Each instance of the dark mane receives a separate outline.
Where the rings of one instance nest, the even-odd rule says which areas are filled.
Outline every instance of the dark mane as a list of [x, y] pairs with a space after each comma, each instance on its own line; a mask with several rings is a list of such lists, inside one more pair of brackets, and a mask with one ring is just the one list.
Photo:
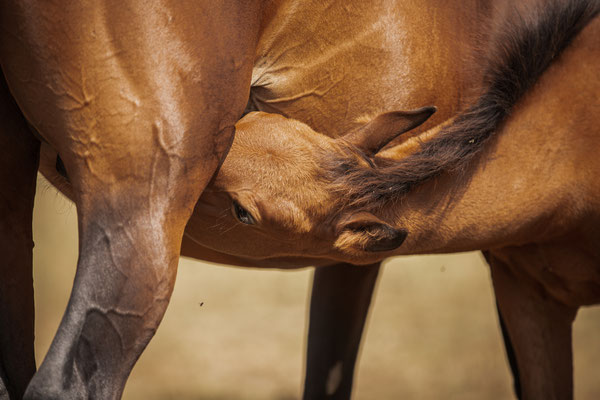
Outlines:
[[331, 160], [327, 167], [327, 180], [332, 182], [332, 190], [343, 194], [345, 204], [358, 207], [378, 208], [405, 195], [414, 187], [446, 171], [461, 171], [497, 131], [499, 126], [510, 114], [512, 108], [533, 85], [558, 55], [567, 47], [578, 33], [597, 15], [600, 8], [598, 0], [572, 0], [568, 1], [551, 1], [537, 7], [530, 17], [516, 12], [503, 22], [497, 34], [491, 37], [487, 65], [484, 69], [484, 90], [475, 103], [457, 116], [452, 124], [442, 129], [436, 137], [422, 144], [419, 151], [399, 161], [383, 161], [374, 168], [360, 166], [348, 159]]

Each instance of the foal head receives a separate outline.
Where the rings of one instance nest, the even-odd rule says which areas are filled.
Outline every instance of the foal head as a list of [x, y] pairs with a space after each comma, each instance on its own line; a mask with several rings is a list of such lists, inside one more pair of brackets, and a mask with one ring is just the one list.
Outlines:
[[390, 225], [377, 211], [351, 205], [345, 198], [344, 188], [332, 190], [331, 173], [332, 163], [338, 169], [369, 169], [374, 167], [375, 154], [398, 135], [421, 124], [436, 110], [431, 106], [414, 111], [385, 113], [359, 128], [336, 139], [317, 133], [304, 123], [278, 115], [258, 112], [248, 114], [237, 123], [234, 143], [221, 168], [201, 197], [186, 230], [189, 237], [205, 246], [224, 253], [253, 258], [286, 257], [313, 257], [346, 260], [355, 255], [365, 260], [365, 253], [376, 253], [380, 259], [381, 252], [391, 251], [401, 245], [407, 233]]

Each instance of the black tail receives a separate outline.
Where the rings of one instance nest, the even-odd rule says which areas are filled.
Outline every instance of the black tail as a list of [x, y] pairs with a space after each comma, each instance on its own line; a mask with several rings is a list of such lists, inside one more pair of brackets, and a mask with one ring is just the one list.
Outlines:
[[582, 0], [560, 1], [553, 0], [546, 3], [528, 17], [515, 12], [501, 26], [498, 34], [492, 37], [487, 66], [484, 70], [484, 92], [471, 107], [458, 115], [453, 124], [445, 128], [434, 138], [423, 144], [420, 151], [400, 161], [385, 162], [375, 169], [352, 167], [347, 162], [336, 160], [336, 164], [329, 165], [334, 188], [343, 193], [346, 200], [351, 206], [377, 208], [404, 195], [417, 185], [448, 170], [461, 170], [497, 131], [499, 126], [507, 117], [516, 103], [535, 83], [547, 68], [589, 22], [599, 13], [600, 0]]

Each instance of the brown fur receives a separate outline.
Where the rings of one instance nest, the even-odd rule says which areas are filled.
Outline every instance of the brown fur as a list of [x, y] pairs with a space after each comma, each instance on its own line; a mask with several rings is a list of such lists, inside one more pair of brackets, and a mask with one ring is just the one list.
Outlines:
[[376, 168], [367, 168], [355, 163], [356, 157], [332, 159], [324, 156], [324, 173], [331, 182], [331, 191], [345, 193], [341, 198], [347, 205], [357, 207], [380, 208], [406, 194], [414, 187], [446, 171], [461, 171], [474, 156], [479, 153], [510, 113], [513, 107], [532, 86], [552, 62], [569, 44], [576, 35], [597, 15], [600, 8], [598, 1], [577, 0], [544, 5], [529, 16], [524, 16], [515, 10], [503, 23], [498, 34], [492, 37], [487, 64], [483, 78], [486, 89], [476, 102], [457, 117], [452, 124], [442, 130], [436, 137], [423, 143], [419, 151], [399, 161], [376, 158]]
[[[267, 259], [264, 263], [298, 262], [299, 257], [325, 258], [358, 264], [372, 264], [392, 255], [468, 251], [486, 248], [492, 269], [493, 281], [510, 348], [514, 347], [523, 398], [567, 399], [572, 397], [571, 353], [571, 324], [578, 306], [600, 302], [598, 267], [600, 191], [597, 178], [600, 164], [594, 150], [599, 147], [598, 118], [595, 108], [600, 81], [597, 74], [600, 24], [598, 17], [575, 35], [597, 12], [597, 3], [549, 3], [542, 12], [546, 17], [535, 16], [536, 24], [515, 23], [515, 18], [502, 17], [513, 25], [505, 34], [516, 40], [515, 31], [536, 33], [502, 47], [521, 51], [513, 53], [497, 50], [503, 36], [494, 34], [488, 48], [496, 50], [498, 70], [486, 68], [487, 85], [479, 103], [485, 106], [470, 120], [467, 112], [452, 120], [452, 127], [439, 134], [437, 127], [384, 153], [388, 160], [375, 159], [377, 168], [368, 166], [356, 149], [339, 139], [327, 146], [331, 151], [312, 145], [305, 134], [282, 138], [295, 132], [285, 128], [290, 122], [280, 118], [275, 125], [262, 123], [260, 129], [238, 129], [236, 142], [248, 135], [311, 149], [309, 156], [321, 163], [320, 168], [337, 167], [338, 192], [313, 191], [314, 182], [297, 181], [283, 189], [309, 196], [310, 203], [299, 208], [321, 211], [309, 219], [310, 228], [281, 229], [289, 204], [258, 185], [253, 186], [246, 204], [263, 203], [268, 222], [252, 227], [239, 224], [213, 240], [215, 250]], [[436, 180], [429, 180], [431, 167], [420, 175], [411, 169], [406, 173], [424, 177], [395, 196], [393, 184], [405, 181], [391, 179], [363, 188], [363, 179], [345, 180], [345, 174], [360, 169], [375, 183], [404, 160], [412, 154], [423, 156], [422, 147], [431, 149], [430, 159], [443, 155], [453, 162], [441, 163]], [[222, 178], [250, 183], [263, 166], [259, 163], [251, 170], [234, 167], [251, 152], [237, 153], [233, 148], [216, 180], [223, 182], [222, 189], [235, 195], [237, 188]], [[390, 252], [367, 251], [383, 230], [363, 231], [370, 223], [381, 223], [409, 232], [402, 244]], [[203, 210], [197, 207], [189, 236], [201, 239], [215, 234], [198, 232]], [[346, 193], [363, 194], [374, 201], [357, 210]], [[294, 175], [296, 160], [288, 160], [291, 166], [279, 166], [279, 173]], [[335, 289], [335, 284], [312, 292], [323, 295]], [[337, 326], [338, 316], [329, 312], [330, 328]], [[331, 188], [328, 174], [322, 172], [322, 186]], [[419, 105], [430, 104], [425, 96], [418, 97]], [[489, 110], [501, 113], [487, 121]], [[465, 126], [471, 134], [489, 136], [462, 136]], [[336, 336], [326, 343], [344, 342]], [[270, 118], [263, 113], [253, 122]], [[438, 146], [448, 140], [454, 146]], [[558, 55], [572, 38], [572, 44]], [[413, 79], [427, 79], [417, 73]], [[387, 204], [398, 197], [403, 201]], [[464, 173], [445, 173], [457, 169]], [[381, 210], [367, 210], [379, 205]], [[417, 190], [408, 190], [421, 183]], [[280, 147], [287, 153], [288, 145]]]
[[[248, 62], [255, 61], [252, 76], [253, 103], [262, 111], [277, 111], [284, 115], [309, 123], [311, 127], [330, 136], [336, 136], [341, 132], [348, 132], [367, 117], [394, 109], [408, 109], [427, 104], [436, 104], [441, 110], [427, 123], [432, 126], [453, 115], [464, 101], [461, 91], [473, 85], [465, 78], [463, 57], [470, 45], [469, 36], [478, 27], [487, 26], [487, 18], [476, 11], [475, 2], [464, 1], [460, 6], [432, 0], [415, 2], [395, 2], [391, 11], [387, 1], [362, 2], [363, 1], [325, 3], [326, 10], [319, 9], [321, 2], [279, 1], [280, 7], [265, 7], [265, 13], [270, 15], [259, 25], [265, 30], [259, 39], [256, 54], [246, 46], [234, 47], [240, 38], [251, 38], [252, 27], [242, 28], [249, 18], [227, 18], [228, 24], [221, 24], [222, 20], [206, 14], [192, 17], [193, 22], [188, 28], [208, 29], [216, 22], [220, 30], [217, 41], [199, 33], [186, 36], [194, 39], [187, 46], [177, 47], [177, 51], [192, 48], [199, 50], [222, 44], [223, 48], [210, 51], [211, 57], [199, 57], [195, 52], [190, 59], [202, 61], [201, 80], [191, 85], [181, 84], [172, 94], [178, 101], [168, 103], [185, 105], [181, 113], [183, 126], [176, 123], [147, 125], [162, 116], [171, 116], [171, 112], [164, 113], [164, 96], [155, 96], [153, 83], [160, 82], [159, 89], [169, 88], [164, 82], [176, 82], [197, 75], [184, 73], [187, 65], [181, 65], [183, 71], [173, 67], [178, 65], [169, 61], [164, 52], [158, 58], [153, 51], [172, 48], [164, 45], [174, 42], [154, 40], [149, 48], [135, 45], [137, 39], [144, 39], [153, 29], [138, 33], [131, 28], [137, 26], [129, 20], [124, 21], [127, 29], [110, 29], [112, 37], [123, 41], [110, 40], [109, 43], [131, 46], [130, 51], [110, 53], [111, 57], [106, 58], [106, 51], [97, 39], [88, 45], [83, 34], [80, 41], [67, 41], [80, 45], [75, 49], [57, 47], [72, 66], [80, 64], [86, 67], [65, 71], [69, 76], [87, 78], [84, 86], [71, 82], [58, 93], [28, 93], [20, 84], [13, 87], [25, 106], [38, 98], [45, 107], [35, 107], [35, 102], [27, 107], [29, 114], [53, 144], [57, 146], [76, 191], [80, 221], [82, 245], [79, 276], [74, 291], [76, 295], [65, 319], [69, 324], [57, 337], [64, 346], [54, 346], [33, 383], [35, 398], [68, 398], [53, 385], [49, 393], [47, 385], [60, 381], [73, 390], [80, 388], [85, 391], [89, 385], [72, 382], [61, 373], [66, 370], [61, 360], [72, 361], [83, 369], [73, 377], [92, 375], [92, 384], [99, 377], [115, 376], [122, 380], [116, 383], [102, 378], [102, 385], [92, 385], [107, 391], [118, 393], [131, 366], [116, 352], [104, 347], [118, 342], [105, 335], [113, 331], [101, 324], [98, 313], [94, 313], [82, 335], [73, 337], [72, 332], [79, 332], [85, 319], [73, 317], [73, 309], [85, 310], [96, 299], [103, 299], [101, 294], [82, 297], [85, 288], [94, 295], [99, 288], [107, 288], [106, 293], [114, 300], [101, 303], [103, 309], [114, 308], [125, 309], [111, 288], [127, 287], [127, 299], [134, 299], [137, 306], [153, 298], [160, 302], [160, 309], [150, 315], [153, 319], [143, 330], [149, 334], [141, 338], [135, 334], [118, 336], [129, 342], [137, 337], [144, 344], [155, 328], [168, 299], [168, 291], [174, 277], [175, 262], [165, 263], [165, 256], [174, 261], [178, 252], [177, 242], [181, 237], [182, 223], [203, 185], [201, 177], [208, 179], [221, 151], [216, 151], [213, 158], [210, 149], [222, 150], [227, 146], [230, 129], [225, 128], [231, 116], [241, 114], [247, 94], [242, 81], [250, 76]], [[312, 175], [304, 176], [295, 168], [289, 168], [281, 163], [288, 162], [293, 166], [299, 155], [309, 159], [318, 153], [290, 151], [290, 147], [297, 145], [296, 141], [279, 141], [282, 145], [278, 150], [295, 157], [277, 157], [277, 162], [266, 163], [257, 151], [251, 159], [244, 150], [243, 165], [233, 161], [225, 163], [215, 182], [224, 182], [224, 190], [206, 194], [199, 203], [186, 229], [186, 237], [194, 240], [183, 244], [183, 254], [225, 262], [249, 263], [255, 265], [280, 267], [285, 265], [330, 264], [335, 261], [322, 260], [327, 257], [346, 262], [377, 262], [384, 256], [379, 252], [355, 252], [350, 256], [340, 251], [331, 251], [335, 232], [342, 232], [347, 238], [343, 247], [351, 246], [350, 239], [358, 242], [358, 249], [368, 250], [368, 243], [379, 233], [388, 234], [388, 229], [371, 230], [366, 235], [343, 226], [327, 226], [320, 217], [333, 211], [338, 216], [346, 210], [336, 208], [330, 210], [331, 205], [328, 199], [334, 195], [319, 187], [320, 182], [311, 179]], [[89, 73], [99, 66], [104, 59], [118, 59], [123, 66], [135, 65], [136, 74], [121, 80], [120, 69], [112, 74], [114, 83], [103, 88], [116, 89], [120, 92], [99, 91]], [[426, 218], [422, 215], [412, 215], [405, 209], [396, 213], [407, 219], [400, 219], [392, 225], [408, 227], [409, 237], [399, 249], [409, 251], [417, 244], [437, 245], [430, 237], [420, 241], [428, 232], [419, 228]], [[485, 223], [479, 219], [465, 226], [470, 208], [467, 201], [466, 209], [458, 209], [456, 219], [440, 218], [433, 225], [437, 231], [455, 233], [449, 226], [462, 228], [461, 233], [468, 232], [467, 238], [478, 237]], [[131, 113], [123, 114], [124, 124], [120, 114], [110, 112], [137, 104], [127, 97], [119, 96], [129, 80], [136, 78], [134, 94], [141, 99], [135, 120], [131, 121]], [[323, 332], [340, 332], [338, 336], [349, 332], [353, 337], [353, 348], [357, 350], [360, 329], [345, 329], [337, 313], [324, 317], [335, 329], [324, 327]], [[231, 213], [231, 200], [237, 201], [256, 217], [257, 225], [240, 224]], [[352, 357], [346, 357], [354, 350], [342, 348], [342, 355], [334, 354], [333, 361], [344, 360], [344, 389], [348, 394], [352, 379]], [[88, 354], [102, 355], [102, 359], [125, 367], [116, 371], [111, 365], [99, 364], [96, 374], [89, 368], [93, 364], [86, 363]], [[143, 63], [147, 60], [167, 60], [166, 70], [174, 73], [166, 78], [162, 75], [149, 81], [141, 79], [146, 76], [152, 77], [156, 67], [156, 62]], [[58, 32], [77, 32], [78, 22], [84, 27], [91, 26], [85, 18], [73, 18], [69, 29], [64, 29], [64, 24], [51, 24], [51, 28], [58, 27]], [[62, 107], [48, 113], [48, 107], [56, 103], [53, 98], [63, 92], [77, 95], [73, 101], [61, 102]], [[76, 343], [79, 338], [85, 339], [89, 351], [68, 353], [74, 356], [66, 356], [64, 350], [71, 343]], [[110, 276], [96, 272], [98, 264], [102, 271], [125, 271], [128, 284], [120, 287], [120, 275]], [[197, 215], [208, 209], [216, 211], [217, 224], [232, 223], [225, 229], [217, 229], [212, 215], [207, 219]], [[116, 327], [128, 326], [127, 332], [131, 332], [133, 324], [124, 318], [117, 321], [110, 315], [110, 321]], [[368, 164], [360, 154], [348, 149], [355, 161], [349, 164], [350, 170], [360, 163]], [[502, 172], [493, 178], [514, 175], [509, 163], [496, 168]], [[32, 62], [14, 63], [13, 74], [28, 70]], [[309, 346], [316, 355], [329, 353], [330, 347], [324, 345], [312, 347], [309, 340]], [[481, 195], [487, 193], [480, 186], [473, 190], [475, 204], [482, 204]], [[39, 69], [43, 72], [58, 58], [47, 56]], [[269, 192], [277, 186], [281, 191], [271, 195], [258, 192], [254, 187], [261, 185]], [[290, 132], [274, 130], [271, 136], [263, 138], [269, 141]], [[353, 289], [343, 299], [346, 304], [349, 297], [355, 299], [361, 291]], [[176, 14], [177, 27], [185, 27], [181, 22], [189, 13]], [[299, 135], [310, 149], [316, 144], [306, 135]], [[79, 92], [98, 95], [82, 99], [81, 105], [77, 101]], [[39, 86], [43, 89], [62, 89], [53, 82]], [[97, 60], [91, 64], [83, 63], [91, 54], [97, 54]], [[335, 348], [346, 339], [334, 337], [329, 343], [335, 343]], [[240, 142], [245, 129], [239, 126], [236, 142]], [[74, 143], [60, 141], [65, 133], [71, 136]], [[204, 138], [211, 138], [215, 140], [215, 146], [206, 146]], [[25, 76], [12, 82], [35, 82]], [[284, 198], [282, 191], [293, 188], [293, 194]], [[5, 27], [9, 29], [14, 19], [6, 17]], [[78, 60], [78, 48], [87, 56], [84, 60]], [[224, 63], [220, 56], [227, 57], [229, 53], [232, 64]], [[310, 160], [302, 160], [301, 169], [311, 165]], [[55, 77], [49, 73], [40, 73], [37, 78]], [[36, 32], [42, 32], [49, 27], [36, 25]], [[236, 160], [235, 145], [228, 159]], [[133, 133], [149, 133], [133, 140]], [[528, 191], [518, 198], [533, 198]], [[322, 398], [310, 391], [307, 398]], [[234, 257], [226, 257], [222, 252], [230, 250]], [[320, 294], [331, 293], [330, 288], [322, 288]], [[207, 240], [203, 241], [205, 232], [198, 233], [202, 229], [209, 232]], [[123, 16], [126, 10], [119, 9], [115, 16]], [[435, 24], [430, 21], [433, 10], [436, 14]], [[434, 191], [428, 198], [439, 196], [440, 191]], [[136, 347], [131, 353], [139, 354], [142, 348]], [[57, 46], [62, 43], [57, 36], [53, 44]], [[3, 67], [9, 64], [9, 58], [3, 58]], [[137, 49], [144, 57], [134, 58]], [[511, 224], [519, 219], [510, 214]], [[378, 160], [380, 170], [385, 167], [382, 160]], [[447, 223], [445, 229], [438, 229], [440, 223]], [[417, 198], [415, 208], [423, 209]], [[348, 23], [349, 10], [352, 15], [352, 24]], [[256, 261], [262, 257], [270, 257], [268, 261]], [[319, 367], [328, 368], [327, 359]], [[495, 200], [497, 191], [496, 186], [491, 197]], [[25, 48], [20, 42], [15, 51]], [[452, 252], [457, 246], [443, 248]], [[50, 53], [54, 48], [41, 46]], [[259, 146], [261, 142], [254, 142], [251, 147]], [[142, 18], [139, 22], [148, 22], [149, 18]], [[307, 370], [307, 377], [316, 375]], [[286, 180], [285, 174], [292, 175], [291, 179]], [[161, 273], [164, 279], [154, 280], [155, 276], [159, 278]], [[155, 235], [165, 233], [164, 239]], [[213, 6], [206, 12], [219, 9]], [[166, 251], [164, 240], [169, 239]], [[409, 22], [396, 25], [399, 20]], [[539, 208], [539, 202], [530, 207]], [[160, 287], [155, 286], [156, 281], [162, 283]], [[101, 15], [111, 16], [104, 10]], [[43, 37], [53, 37], [51, 32]], [[348, 32], [350, 27], [359, 29]], [[461, 186], [452, 181], [453, 187]], [[177, 57], [178, 61], [189, 57]], [[312, 365], [314, 371], [322, 371]], [[100, 115], [96, 110], [107, 112]], [[215, 135], [220, 128], [223, 133]], [[97, 30], [97, 35], [106, 30]], [[213, 89], [206, 93], [207, 86]], [[66, 113], [65, 106], [72, 110]], [[90, 126], [81, 126], [88, 121]], [[93, 140], [88, 140], [91, 131]], [[169, 269], [160, 267], [169, 264]], [[253, 7], [242, 7], [247, 11]], [[131, 32], [134, 37], [124, 35]], [[55, 157], [51, 165], [55, 168]], [[551, 190], [553, 200], [556, 193]], [[361, 257], [372, 257], [364, 261]], [[350, 394], [337, 396], [346, 398]], [[268, 158], [275, 161], [273, 154]], [[272, 168], [279, 168], [273, 174]], [[354, 232], [354, 239], [348, 236]], [[99, 76], [104, 71], [97, 70]], [[355, 191], [357, 186], [349, 186]], [[311, 386], [307, 378], [307, 388]], [[159, 33], [167, 32], [160, 28]], [[511, 135], [498, 135], [505, 138]], [[145, 14], [138, 11], [135, 15]], [[236, 32], [243, 33], [235, 37]], [[165, 277], [165, 272], [172, 272]]]
[[[0, 274], [0, 398], [43, 400], [92, 398], [120, 399], [128, 374], [160, 322], [173, 288], [184, 229], [195, 203], [233, 141], [234, 125], [244, 109], [260, 25], [262, 0], [207, 5], [196, 3], [155, 1], [150, 8], [145, 1], [107, 2], [36, 2], [10, 1], [0, 2], [0, 63], [2, 68], [0, 102], [2, 117], [0, 180], [3, 190], [0, 202], [0, 247], [4, 259]], [[71, 297], [55, 339], [37, 372], [33, 349], [33, 295], [31, 281], [31, 221], [40, 143], [27, 129], [28, 123], [37, 130], [52, 158], [42, 157], [42, 169], [53, 171], [50, 179], [71, 187], [70, 194], [77, 206], [80, 254]], [[56, 153], [60, 154], [59, 170], [70, 178], [68, 183], [57, 171]]]

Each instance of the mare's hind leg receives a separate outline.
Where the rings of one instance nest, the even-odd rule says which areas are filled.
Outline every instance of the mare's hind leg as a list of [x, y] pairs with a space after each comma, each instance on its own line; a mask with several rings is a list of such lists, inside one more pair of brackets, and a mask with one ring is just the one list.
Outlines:
[[39, 152], [39, 142], [28, 131], [24, 120], [6, 87], [4, 78], [0, 73], [0, 150], [2, 154], [0, 158], [0, 292], [0, 399], [21, 399], [28, 383], [35, 371], [35, 363], [33, 342], [34, 338], [34, 315], [32, 269], [32, 217]]
[[314, 275], [310, 312], [304, 399], [350, 399], [355, 366], [362, 334], [379, 270], [380, 264], [365, 266], [354, 266], [347, 264], [340, 264], [332, 266], [316, 268]]
[[513, 372], [519, 371], [516, 380], [521, 385], [514, 385], [521, 390], [516, 395], [525, 400], [537, 399], [552, 400], [572, 399], [573, 395], [572, 344], [572, 324], [578, 308], [563, 304], [546, 291], [541, 284], [523, 272], [527, 266], [519, 264], [519, 257], [487, 253], [486, 257], [491, 266], [492, 278], [501, 319], [504, 324], [508, 355], [513, 349], [516, 362], [513, 366]]

